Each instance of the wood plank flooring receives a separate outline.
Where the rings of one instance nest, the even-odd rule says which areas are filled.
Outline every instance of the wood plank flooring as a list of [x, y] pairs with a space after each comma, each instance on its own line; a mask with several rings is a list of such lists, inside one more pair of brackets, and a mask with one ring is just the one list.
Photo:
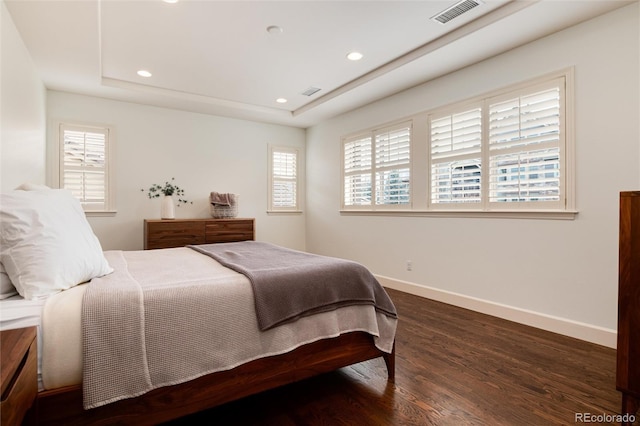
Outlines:
[[594, 416], [620, 413], [621, 394], [615, 390], [615, 350], [510, 322], [393, 290], [388, 291], [397, 308], [400, 317], [396, 341], [396, 383], [387, 381], [385, 365], [381, 358], [359, 364], [193, 415], [170, 423], [174, 425], [212, 424], [219, 425], [556, 425], [576, 424], [576, 412]]

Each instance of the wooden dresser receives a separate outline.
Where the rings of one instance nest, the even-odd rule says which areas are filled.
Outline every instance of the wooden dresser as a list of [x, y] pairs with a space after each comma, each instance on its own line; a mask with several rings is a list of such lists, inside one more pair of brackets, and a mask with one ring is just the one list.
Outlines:
[[619, 253], [618, 329], [617, 352], [617, 367], [616, 384], [617, 388], [622, 394], [622, 414], [633, 414], [638, 411], [640, 399], [640, 191], [620, 193]]
[[[28, 411], [32, 408], [38, 391], [37, 372], [36, 327], [19, 328], [0, 332], [0, 369], [2, 398], [0, 404], [0, 424], [3, 426], [18, 425], [22, 424]], [[25, 420], [25, 424], [30, 423]]]
[[161, 220], [144, 220], [144, 249], [153, 249], [179, 247], [191, 244], [200, 244], [245, 241], [255, 239], [254, 218], [235, 218], [231, 219], [183, 219]]

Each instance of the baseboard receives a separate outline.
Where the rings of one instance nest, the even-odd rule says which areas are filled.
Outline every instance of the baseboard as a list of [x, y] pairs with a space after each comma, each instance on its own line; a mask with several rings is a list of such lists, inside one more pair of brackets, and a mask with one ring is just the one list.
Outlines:
[[376, 277], [383, 286], [393, 289], [475, 311], [556, 333], [615, 349], [617, 345], [617, 331], [571, 320], [509, 306], [460, 294], [446, 291], [410, 282], [395, 279], [383, 276], [376, 275]]

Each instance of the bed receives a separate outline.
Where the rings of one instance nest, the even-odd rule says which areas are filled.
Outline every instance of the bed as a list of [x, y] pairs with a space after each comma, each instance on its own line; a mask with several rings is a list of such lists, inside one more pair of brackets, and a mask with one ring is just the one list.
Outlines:
[[[37, 424], [156, 424], [355, 363], [379, 357], [384, 358], [390, 381], [394, 376], [394, 340], [397, 317], [392, 303], [377, 281], [371, 297], [353, 294], [302, 312], [270, 309], [266, 316], [259, 306], [265, 300], [256, 286], [258, 279], [254, 272], [236, 261], [237, 254], [249, 250], [269, 265], [276, 263], [267, 252], [288, 258], [308, 255], [263, 243], [240, 243], [144, 251], [102, 251], [79, 207], [68, 194], [55, 190], [17, 191], [10, 197], [3, 195], [0, 211], [3, 223], [0, 259], [26, 303], [44, 300], [39, 330], [42, 381], [37, 400]], [[75, 277], [71, 285], [57, 277], [71, 274], [68, 270], [59, 271], [61, 254], [70, 255], [75, 259], [88, 256], [86, 264], [74, 266], [86, 276]], [[72, 246], [88, 244], [92, 247], [59, 247], [59, 238], [68, 239], [70, 226], [83, 229], [81, 241], [76, 238]], [[63, 216], [57, 210], [50, 221], [51, 203], [73, 205], [74, 214]], [[43, 235], [56, 234], [47, 227], [59, 227], [62, 217], [65, 227], [50, 241], [43, 241]], [[44, 277], [30, 277], [23, 264], [38, 269], [34, 274], [42, 274], [42, 265], [49, 267]], [[29, 254], [20, 253], [21, 243], [35, 235], [39, 244], [26, 244]], [[288, 288], [289, 298], [273, 293], [276, 300], [295, 299]], [[309, 261], [324, 264], [329, 258], [318, 256]], [[358, 274], [373, 277], [360, 264]], [[18, 213], [25, 205], [31, 210], [29, 214]], [[307, 273], [302, 281], [311, 281], [313, 273]], [[232, 253], [233, 259], [221, 257], [220, 253]], [[25, 225], [35, 214], [39, 220]], [[322, 271], [315, 279], [329, 276]], [[16, 237], [16, 229], [26, 231]], [[337, 277], [347, 276], [341, 269]], [[296, 268], [284, 265], [283, 271]], [[315, 270], [307, 266], [298, 269]]]

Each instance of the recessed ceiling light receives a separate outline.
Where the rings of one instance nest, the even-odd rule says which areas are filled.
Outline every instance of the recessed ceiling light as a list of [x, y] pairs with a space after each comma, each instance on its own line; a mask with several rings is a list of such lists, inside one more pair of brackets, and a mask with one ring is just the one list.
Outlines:
[[137, 71], [137, 73], [139, 76], [147, 78], [152, 76], [152, 73], [146, 70], [141, 70]]
[[363, 54], [359, 53], [361, 52], [357, 52], [353, 51], [355, 52], [350, 52], [347, 56], [348, 59], [352, 61], [357, 61], [363, 58]]
[[286, 103], [287, 101], [287, 99], [283, 98], [280, 98], [276, 99], [276, 102], [279, 103]]
[[166, 3], [171, 3], [169, 4], [176, 3], [180, 0], [162, 0]]
[[283, 28], [276, 25], [270, 25], [272, 26], [268, 26], [266, 29], [269, 34], [274, 35], [279, 34], [283, 32]]

